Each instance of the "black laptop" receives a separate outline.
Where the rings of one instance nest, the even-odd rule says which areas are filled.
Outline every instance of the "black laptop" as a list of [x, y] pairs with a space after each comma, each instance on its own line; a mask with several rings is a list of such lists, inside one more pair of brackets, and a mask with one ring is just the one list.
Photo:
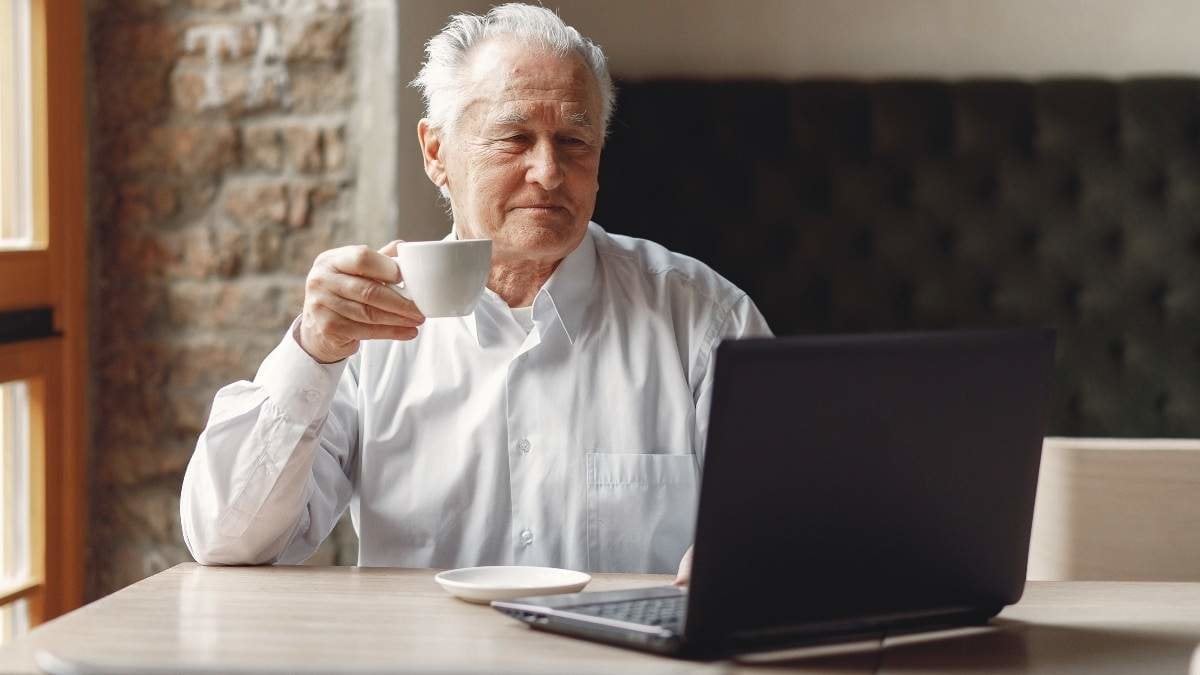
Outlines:
[[534, 597], [492, 603], [492, 607], [541, 629], [675, 656], [706, 658], [747, 651], [983, 623], [1020, 597], [1024, 586], [1030, 531], [1054, 356], [1054, 332], [1037, 330], [805, 337], [724, 341], [718, 349], [710, 422], [695, 535], [691, 586], [686, 592], [674, 587]]

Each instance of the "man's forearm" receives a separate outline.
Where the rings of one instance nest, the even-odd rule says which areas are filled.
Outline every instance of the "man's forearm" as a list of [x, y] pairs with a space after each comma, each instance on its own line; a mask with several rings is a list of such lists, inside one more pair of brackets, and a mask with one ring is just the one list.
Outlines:
[[[288, 559], [306, 557], [312, 550], [288, 550], [289, 544], [316, 549], [306, 532], [331, 526], [341, 499], [348, 499], [349, 483], [338, 460], [349, 452], [351, 423], [330, 418], [330, 408], [346, 364], [319, 365], [298, 347], [290, 333], [264, 362], [254, 382], [237, 382], [217, 392], [212, 412], [185, 474], [180, 509], [185, 542], [197, 561], [207, 564], [258, 564], [278, 561], [286, 550]], [[322, 492], [314, 508], [309, 505], [314, 487]]]
[[194, 558], [204, 564], [254, 564], [274, 562], [295, 534], [304, 512], [308, 479], [312, 471], [314, 438], [305, 439], [303, 428], [268, 409], [268, 400], [260, 393], [261, 401], [250, 409], [226, 411], [230, 398], [247, 397], [253, 384], [241, 381], [218, 393], [209, 425], [201, 436], [184, 478], [180, 507], [184, 539]]

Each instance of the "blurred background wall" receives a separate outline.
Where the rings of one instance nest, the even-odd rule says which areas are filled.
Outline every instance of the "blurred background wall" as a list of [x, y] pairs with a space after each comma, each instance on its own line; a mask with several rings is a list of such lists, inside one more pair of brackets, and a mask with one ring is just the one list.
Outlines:
[[89, 597], [96, 597], [190, 557], [183, 545], [177, 516], [181, 478], [217, 387], [251, 376], [301, 308], [304, 275], [318, 252], [358, 239], [351, 218], [357, 148], [350, 130], [355, 103], [355, 7], [347, 2], [286, 2], [113, 0], [93, 3], [90, 8], [93, 283], [93, 449], [89, 543]]
[[[421, 168], [414, 135], [421, 102], [406, 85], [418, 69], [424, 42], [456, 11], [486, 11], [491, 3], [422, 0], [91, 0], [89, 6], [93, 346], [93, 419], [89, 599], [188, 559], [177, 524], [180, 477], [218, 386], [250, 377], [300, 309], [304, 277], [316, 253], [341, 244], [441, 237], [449, 223]], [[725, 2], [560, 1], [546, 3], [606, 49], [617, 77], [929, 77], [1091, 75], [1117, 77], [1145, 73], [1197, 73], [1200, 58], [1192, 28], [1200, 23], [1200, 3], [1188, 0], [1130, 3], [1123, 0], [894, 1], [840, 0]], [[344, 523], [312, 562], [354, 564], [354, 534]]]

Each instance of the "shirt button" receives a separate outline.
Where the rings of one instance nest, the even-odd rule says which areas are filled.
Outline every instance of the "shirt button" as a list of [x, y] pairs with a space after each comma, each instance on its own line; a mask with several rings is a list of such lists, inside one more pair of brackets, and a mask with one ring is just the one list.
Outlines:
[[319, 393], [314, 390], [306, 390], [304, 393], [304, 398], [307, 402], [312, 403], [317, 401], [319, 397]]
[[519, 450], [522, 454], [528, 454], [531, 449], [531, 443], [526, 439], [522, 439], [518, 442], [517, 446]]
[[524, 545], [530, 545], [533, 540], [533, 534], [530, 529], [525, 529], [520, 533], [520, 537], [521, 541]]

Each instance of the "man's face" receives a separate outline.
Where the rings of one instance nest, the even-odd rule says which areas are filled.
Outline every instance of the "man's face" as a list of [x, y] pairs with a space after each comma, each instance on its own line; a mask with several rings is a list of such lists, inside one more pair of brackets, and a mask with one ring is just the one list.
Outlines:
[[442, 133], [441, 156], [459, 235], [465, 238], [492, 238], [495, 262], [514, 261], [556, 262], [566, 256], [581, 240], [594, 210], [602, 142], [600, 99], [597, 84], [583, 60], [574, 54], [561, 58], [501, 39], [479, 45], [472, 53], [465, 74], [466, 105], [456, 125]]

